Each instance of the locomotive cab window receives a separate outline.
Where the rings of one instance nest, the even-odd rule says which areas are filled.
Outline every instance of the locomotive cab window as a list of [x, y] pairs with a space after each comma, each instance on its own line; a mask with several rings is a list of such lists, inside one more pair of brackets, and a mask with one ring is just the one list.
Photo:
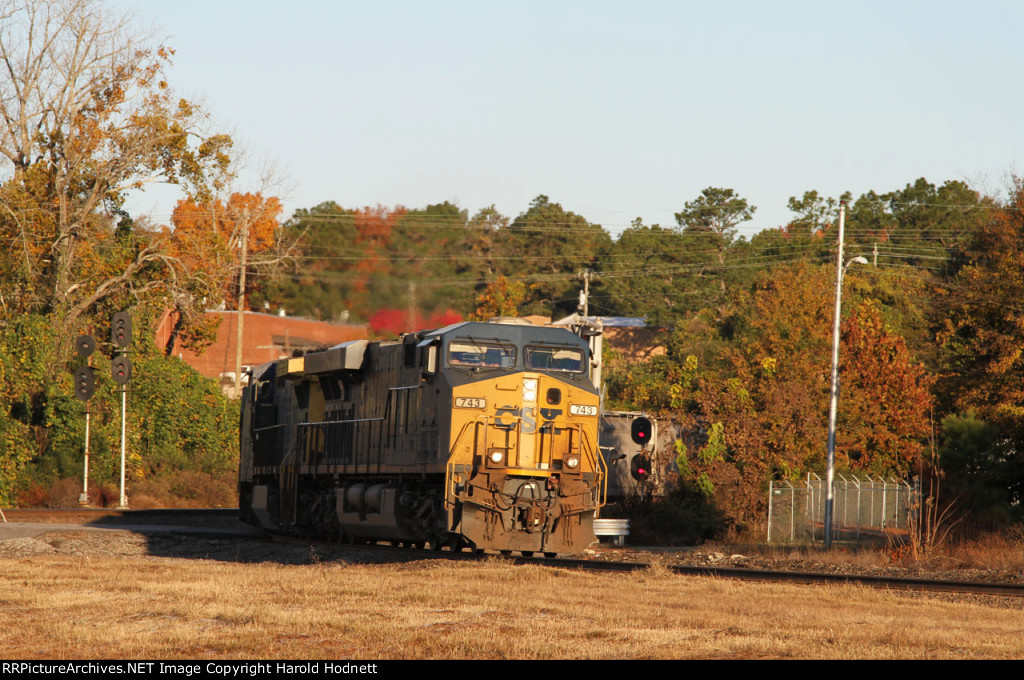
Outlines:
[[585, 357], [583, 351], [573, 348], [536, 346], [527, 346], [525, 352], [527, 369], [579, 373], [584, 371], [585, 365]]
[[448, 366], [463, 367], [512, 368], [515, 364], [516, 352], [515, 347], [508, 345], [485, 343], [468, 340], [456, 340], [449, 343], [448, 354]]

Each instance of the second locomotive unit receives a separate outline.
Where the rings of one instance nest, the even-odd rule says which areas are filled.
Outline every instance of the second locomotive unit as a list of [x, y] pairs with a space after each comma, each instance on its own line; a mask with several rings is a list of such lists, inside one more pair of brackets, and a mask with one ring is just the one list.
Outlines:
[[604, 500], [606, 472], [598, 447], [600, 397], [589, 377], [590, 349], [586, 340], [562, 328], [515, 324], [468, 322], [407, 335], [394, 342], [355, 341], [262, 366], [254, 370], [242, 401], [240, 507], [244, 518], [271, 530], [356, 540], [383, 540], [402, 543], [553, 554], [580, 552], [594, 542], [593, 521]]

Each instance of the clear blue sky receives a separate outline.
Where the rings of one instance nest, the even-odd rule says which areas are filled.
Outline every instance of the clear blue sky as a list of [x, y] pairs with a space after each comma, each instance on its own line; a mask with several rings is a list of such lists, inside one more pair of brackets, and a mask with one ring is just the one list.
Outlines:
[[[348, 208], [379, 204], [415, 207], [450, 200], [473, 213], [489, 205], [514, 218], [540, 193], [616, 233], [636, 217], [665, 226], [675, 223], [672, 215], [707, 186], [730, 187], [759, 208], [745, 233], [782, 225], [790, 218], [786, 200], [812, 188], [826, 195], [896, 190], [922, 176], [935, 183], [959, 179], [996, 192], [1024, 155], [1023, 2], [747, 2], [563, 1], [495, 3], [481, 2], [181, 0], [164, 3], [116, 0], [115, 7], [130, 7], [178, 52], [170, 80], [179, 95], [200, 98], [221, 129], [229, 130], [254, 159], [271, 159], [286, 176], [285, 204], [289, 212], [331, 199]], [[155, 219], [166, 221], [172, 202], [150, 195]]]

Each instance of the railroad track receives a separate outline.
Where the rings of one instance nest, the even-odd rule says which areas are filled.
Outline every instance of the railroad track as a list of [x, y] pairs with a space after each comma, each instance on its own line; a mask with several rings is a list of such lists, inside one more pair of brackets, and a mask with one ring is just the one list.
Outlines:
[[1, 511], [7, 522], [43, 523], [56, 524], [187, 524], [203, 524], [239, 518], [237, 509], [146, 509], [142, 510], [99, 508], [76, 508], [74, 509], [5, 509]]
[[[952, 581], [935, 579], [772, 570], [744, 568], [661, 564], [668, 571], [681, 575], [768, 582], [825, 585], [850, 584], [891, 590], [1012, 597], [1024, 597], [1024, 584]], [[237, 509], [169, 509], [147, 510], [91, 509], [52, 510], [48, 509], [5, 510], [2, 511], [8, 522], [97, 525], [172, 525], [199, 526], [238, 521]], [[652, 568], [652, 563], [591, 560], [586, 559], [504, 556], [515, 563], [596, 571], [633, 572]], [[386, 551], [399, 551], [405, 554], [417, 553], [423, 556], [452, 559], [486, 559], [495, 555], [462, 552], [417, 550], [386, 545], [366, 544], [357, 548]], [[275, 541], [339, 548], [347, 547], [337, 544], [275, 535]]]
[[[952, 581], [936, 579], [814, 572], [772, 570], [743, 568], [662, 564], [666, 570], [681, 575], [752, 581], [817, 585], [856, 585], [891, 590], [1010, 597], [1024, 597], [1024, 584]], [[620, 562], [569, 558], [501, 555], [513, 563], [607, 572], [633, 572], [651, 569], [653, 565], [647, 562]], [[426, 550], [377, 544], [365, 544], [357, 547], [366, 549], [407, 553], [423, 553], [433, 557], [460, 560], [476, 560], [496, 557], [495, 553], [479, 553]], [[343, 547], [336, 543], [318, 542], [291, 537], [275, 536], [274, 540], [290, 543], [300, 542], [309, 545], [322, 545], [326, 547]]]
[[[858, 585], [882, 589], [909, 591], [1024, 597], [1024, 585], [981, 582], [969, 582], [919, 578], [772, 570], [702, 566], [676, 565], [664, 565], [667, 570], [682, 575], [757, 581], [822, 585]], [[596, 562], [587, 560], [546, 559], [540, 561], [548, 564], [592, 570], [619, 571], [635, 571], [650, 568], [649, 563]], [[538, 563], [535, 558], [517, 558], [529, 563]]]

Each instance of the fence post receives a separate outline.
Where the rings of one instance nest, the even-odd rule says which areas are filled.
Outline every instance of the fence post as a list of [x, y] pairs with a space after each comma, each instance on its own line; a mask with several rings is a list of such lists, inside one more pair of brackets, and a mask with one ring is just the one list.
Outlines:
[[786, 482], [790, 489], [791, 493], [790, 529], [790, 541], [791, 543], [795, 541], [795, 487], [788, 481]]
[[[842, 481], [843, 487], [843, 516], [841, 524], [839, 526], [839, 537], [841, 537], [842, 527], [848, 526], [848, 482], [844, 476], [840, 474], [839, 477]], [[834, 493], [832, 497], [836, 497]]]
[[888, 486], [886, 481], [882, 478], [882, 500], [881, 523], [881, 529], [884, 535], [887, 521], [887, 500]]
[[857, 491], [857, 524], [856, 535], [859, 540], [860, 534], [862, 518], [862, 505], [861, 484], [861, 480], [855, 475], [854, 475]]
[[898, 480], [893, 479], [893, 484], [895, 489], [894, 496], [895, 505], [894, 516], [894, 528], [898, 530], [899, 526], [899, 504], [900, 488]]
[[[815, 486], [812, 486], [811, 481], [812, 474], [820, 487], [820, 478], [812, 472], [809, 472], [807, 480], [808, 500], [806, 517], [811, 530], [811, 540], [816, 540], [816, 531], [814, 527], [815, 521], [819, 514], [820, 509], [814, 500], [815, 496], [814, 492]], [[821, 495], [819, 492], [819, 504]]]

